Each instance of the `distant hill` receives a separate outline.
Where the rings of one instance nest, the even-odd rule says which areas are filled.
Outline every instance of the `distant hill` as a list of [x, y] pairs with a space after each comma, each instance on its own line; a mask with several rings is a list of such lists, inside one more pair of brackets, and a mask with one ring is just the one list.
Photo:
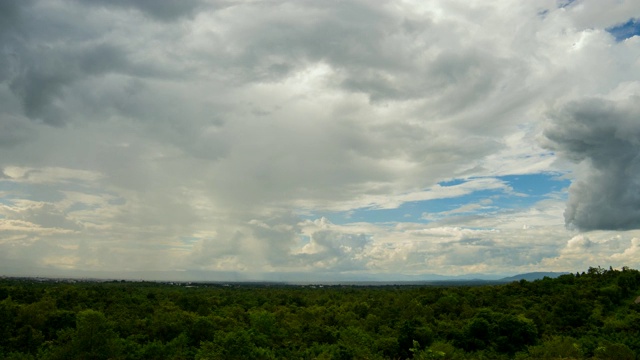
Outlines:
[[524, 280], [531, 281], [542, 279], [545, 277], [554, 278], [558, 277], [569, 273], [565, 272], [532, 272], [530, 273], [526, 273], [520, 274], [513, 276], [500, 279], [500, 281], [504, 282], [508, 282]]
[[20, 273], [3, 268], [0, 263], [0, 276], [27, 278], [73, 279], [86, 281], [94, 280], [98, 281], [111, 280], [184, 282], [263, 283], [277, 283], [294, 285], [319, 284], [338, 285], [336, 284], [369, 286], [384, 285], [428, 285], [449, 286], [488, 285], [523, 280], [531, 281], [545, 277], [555, 278], [566, 273], [560, 272], [536, 272], [520, 274], [509, 277], [502, 277], [507, 274], [485, 274], [477, 273], [458, 275], [443, 275], [430, 273], [416, 274], [396, 274], [374, 273], [360, 274], [325, 272], [301, 273], [287, 272], [247, 273], [228, 271], [198, 271], [194, 270], [180, 271], [139, 271], [117, 272], [95, 271], [59, 270], [43, 268], [31, 268], [29, 273]]

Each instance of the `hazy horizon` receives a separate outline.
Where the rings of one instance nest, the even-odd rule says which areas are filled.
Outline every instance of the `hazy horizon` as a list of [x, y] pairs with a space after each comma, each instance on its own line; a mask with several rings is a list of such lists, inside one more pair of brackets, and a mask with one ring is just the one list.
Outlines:
[[27, 273], [23, 270], [14, 273], [9, 271], [0, 276], [10, 278], [55, 279], [111, 281], [115, 280], [138, 281], [170, 282], [233, 283], [256, 283], [254, 282], [297, 284], [339, 284], [362, 283], [423, 283], [483, 281], [498, 281], [522, 275], [544, 274], [540, 276], [568, 274], [570, 272], [549, 272], [539, 271], [527, 273], [511, 274], [477, 274], [446, 275], [429, 273], [408, 275], [404, 274], [388, 274], [362, 273], [358, 274], [325, 272], [319, 273], [282, 272], [260, 273], [197, 271], [135, 271], [125, 272], [64, 270], [54, 269], [30, 269]]

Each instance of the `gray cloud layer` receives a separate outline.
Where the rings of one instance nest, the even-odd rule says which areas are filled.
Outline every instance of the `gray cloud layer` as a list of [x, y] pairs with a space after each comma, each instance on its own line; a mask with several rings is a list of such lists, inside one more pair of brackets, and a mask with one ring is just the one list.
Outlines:
[[571, 102], [553, 115], [553, 124], [545, 132], [551, 148], [573, 161], [583, 163], [585, 167], [579, 173], [576, 181], [571, 185], [565, 217], [566, 223], [583, 230], [621, 230], [636, 229], [640, 227], [640, 96], [632, 95], [625, 99], [616, 101], [594, 98]]
[[[518, 266], [532, 267], [553, 257], [553, 267], [562, 268], [563, 255], [559, 252], [572, 235], [562, 226], [561, 194], [547, 194], [549, 201], [507, 213], [496, 199], [494, 211], [475, 214], [483, 202], [473, 198], [471, 206], [386, 225], [370, 223], [331, 224], [319, 214], [376, 209], [394, 209], [406, 203], [494, 192], [505, 198], [519, 196], [496, 176], [574, 171], [566, 221], [579, 229], [632, 228], [635, 217], [637, 105], [633, 104], [640, 78], [638, 38], [618, 42], [603, 29], [640, 14], [638, 1], [581, 0], [560, 8], [555, 0], [482, 2], [454, 1], [233, 1], [9, 0], [0, 2], [0, 263], [20, 258], [27, 267], [145, 270], [170, 269], [233, 271], [309, 271], [342, 272], [501, 271]], [[580, 165], [562, 163], [536, 142], [551, 108], [552, 125], [546, 131], [548, 148]], [[459, 186], [438, 186], [451, 179], [462, 179]], [[624, 97], [615, 95], [618, 88], [627, 89]]]

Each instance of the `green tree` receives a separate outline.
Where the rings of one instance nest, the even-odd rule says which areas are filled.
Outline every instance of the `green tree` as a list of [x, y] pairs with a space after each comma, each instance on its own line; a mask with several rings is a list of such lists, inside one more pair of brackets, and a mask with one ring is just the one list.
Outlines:
[[256, 359], [270, 359], [274, 358], [272, 353], [267, 349], [257, 347], [253, 341], [251, 333], [245, 330], [237, 330], [227, 333], [221, 332], [217, 332], [213, 341], [203, 342], [196, 356], [196, 360], [233, 360]]
[[119, 354], [117, 339], [118, 338], [105, 316], [102, 312], [89, 309], [78, 313], [76, 331], [72, 338], [72, 352], [76, 359], [91, 360], [111, 359]]
[[594, 354], [595, 359], [617, 360], [635, 360], [636, 356], [632, 350], [624, 344], [618, 343], [605, 343], [595, 349]]
[[11, 297], [8, 297], [0, 302], [0, 356], [4, 352], [9, 348], [9, 341], [13, 334], [15, 330], [15, 320], [18, 313], [19, 307], [16, 303], [12, 301]]
[[562, 336], [555, 336], [538, 345], [528, 347], [528, 354], [525, 358], [546, 360], [559, 359], [575, 359], [582, 358], [582, 352], [581, 348], [574, 338]]

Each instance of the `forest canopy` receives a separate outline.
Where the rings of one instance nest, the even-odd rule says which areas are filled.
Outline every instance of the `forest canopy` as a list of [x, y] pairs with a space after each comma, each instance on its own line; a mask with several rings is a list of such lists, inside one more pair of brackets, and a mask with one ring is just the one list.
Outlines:
[[640, 351], [640, 305], [636, 300], [640, 294], [640, 272], [626, 267], [619, 270], [597, 267], [584, 272], [533, 281], [522, 280], [500, 285], [468, 286], [290, 286], [278, 284], [175, 284], [121, 281], [72, 283], [29, 279], [0, 279], [0, 358], [8, 359], [386, 359], [636, 359]]

